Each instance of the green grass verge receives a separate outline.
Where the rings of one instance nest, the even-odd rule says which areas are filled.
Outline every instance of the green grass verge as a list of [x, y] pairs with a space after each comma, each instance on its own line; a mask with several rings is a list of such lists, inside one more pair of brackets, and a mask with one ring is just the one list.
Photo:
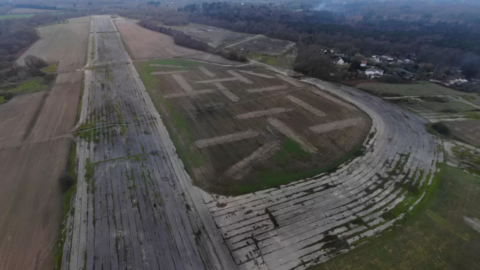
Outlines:
[[[225, 185], [221, 188], [224, 194], [235, 196], [253, 192], [264, 189], [272, 188], [287, 184], [293, 181], [308, 178], [323, 173], [330, 173], [336, 171], [338, 167], [351, 159], [364, 154], [364, 146], [360, 143], [355, 146], [341, 158], [335, 161], [331, 164], [327, 166], [319, 168], [294, 170], [286, 170], [285, 168], [279, 167], [279, 169], [261, 170], [258, 172], [259, 176], [258, 179], [249, 180], [238, 183], [233, 181], [225, 182]], [[289, 162], [293, 161], [295, 157], [308, 158], [309, 153], [301, 153], [288, 139], [282, 143], [282, 148], [274, 157], [277, 162]], [[305, 151], [302, 148], [301, 151]]]
[[8, 14], [6, 15], [0, 15], [0, 20], [11, 19], [15, 19], [30, 18], [36, 15], [34, 14]]
[[56, 72], [58, 64], [57, 63], [53, 63], [51, 64], [46, 67], [41, 69], [41, 71], [48, 74], [52, 74]]
[[138, 72], [158, 112], [162, 115], [169, 134], [175, 134], [175, 136], [170, 136], [176, 148], [177, 153], [184, 163], [186, 169], [193, 178], [192, 166], [197, 167], [202, 165], [202, 158], [200, 154], [193, 149], [188, 148], [184, 146], [193, 143], [194, 139], [189, 129], [189, 125], [187, 119], [180, 111], [176, 110], [168, 100], [164, 98], [162, 94], [156, 90], [158, 87], [159, 79], [150, 73], [155, 71], [157, 68], [149, 65], [154, 64], [184, 66], [195, 66], [201, 63], [180, 59], [161, 59], [144, 62], [139, 62], [135, 63]]
[[289, 138], [285, 138], [281, 145], [281, 149], [273, 156], [273, 158], [279, 166], [285, 166], [289, 164], [291, 161], [298, 160], [303, 160], [311, 158], [311, 154], [307, 152], [296, 142]]
[[480, 218], [480, 177], [474, 176], [452, 167], [443, 166], [441, 172], [435, 175], [434, 182], [423, 202], [419, 205], [402, 220], [402, 225], [376, 238], [370, 239], [361, 246], [354, 250], [339, 256], [325, 263], [309, 268], [313, 270], [349, 269], [354, 270], [369, 269], [396, 269], [400, 270], [421, 269], [480, 269], [480, 233], [469, 227], [464, 220], [464, 216], [472, 218]]
[[431, 82], [421, 81], [421, 82], [409, 84], [398, 84], [376, 83], [362, 83], [357, 85], [356, 87], [362, 90], [381, 96], [395, 95], [400, 96], [421, 96], [444, 95], [455, 95], [464, 97], [469, 96], [475, 97], [475, 94], [467, 94], [464, 92], [454, 90]]
[[49, 86], [43, 83], [43, 79], [38, 77], [34, 77], [36, 78], [30, 79], [8, 90], [7, 91], [11, 93], [33, 93], [42, 91], [47, 89], [48, 87]]
[[[164, 59], [152, 60], [148, 62], [148, 67], [150, 64], [167, 65], [172, 66], [191, 67], [197, 66], [201, 64], [201, 63], [189, 60], [179, 59], [175, 58], [171, 58], [169, 59]], [[156, 67], [151, 67], [152, 73], [155, 68]]]
[[450, 102], [443, 103], [439, 102], [427, 102], [421, 103], [421, 105], [427, 108], [438, 112], [442, 112], [451, 111], [451, 110], [460, 112], [473, 110], [476, 108], [462, 102], [454, 101]]
[[62, 200], [62, 208], [63, 216], [62, 221], [61, 232], [57, 241], [54, 252], [54, 269], [56, 270], [61, 269], [61, 265], [62, 261], [64, 246], [66, 241], [68, 230], [66, 227], [67, 223], [66, 223], [69, 216], [73, 216], [75, 208], [71, 204], [72, 198], [76, 193], [77, 178], [76, 169], [76, 144], [72, 142], [70, 147], [70, 151], [69, 156], [67, 163], [66, 172], [70, 174], [74, 178], [74, 182], [72, 186], [63, 193]]
[[282, 55], [274, 56], [265, 54], [257, 53], [248, 53], [244, 55], [249, 59], [257, 60], [258, 61], [270, 65], [288, 68], [293, 66], [293, 59], [295, 58], [290, 58], [286, 56]]

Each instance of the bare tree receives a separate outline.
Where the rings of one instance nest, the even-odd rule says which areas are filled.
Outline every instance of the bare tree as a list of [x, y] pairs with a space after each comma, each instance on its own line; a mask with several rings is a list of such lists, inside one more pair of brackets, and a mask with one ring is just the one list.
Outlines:
[[31, 55], [27, 55], [24, 60], [25, 64], [26, 67], [31, 70], [38, 70], [47, 66], [48, 66], [48, 63], [44, 60], [36, 56]]

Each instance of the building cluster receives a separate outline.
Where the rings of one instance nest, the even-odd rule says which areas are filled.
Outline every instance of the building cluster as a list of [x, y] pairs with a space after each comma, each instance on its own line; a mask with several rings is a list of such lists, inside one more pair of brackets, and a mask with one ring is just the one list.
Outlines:
[[[468, 80], [463, 77], [461, 69], [448, 67], [439, 67], [426, 63], [419, 63], [415, 54], [409, 53], [403, 57], [399, 57], [387, 55], [373, 55], [369, 58], [358, 54], [353, 57], [346, 55], [335, 49], [323, 49], [323, 53], [331, 58], [333, 63], [339, 67], [338, 70], [346, 71], [348, 67], [349, 74], [345, 78], [360, 78], [377, 79], [387, 74], [391, 79], [396, 77], [402, 81], [423, 80], [429, 80], [436, 83], [451, 87], [457, 87], [469, 84], [480, 84], [475, 80]], [[332, 73], [331, 76], [336, 75]], [[358, 75], [352, 75], [353, 73]]]

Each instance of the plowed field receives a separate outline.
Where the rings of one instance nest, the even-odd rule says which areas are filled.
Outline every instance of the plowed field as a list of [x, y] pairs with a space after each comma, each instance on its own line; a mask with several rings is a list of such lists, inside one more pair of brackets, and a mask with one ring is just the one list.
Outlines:
[[[62, 194], [60, 190], [59, 178], [65, 170], [71, 143], [70, 131], [74, 128], [82, 82], [83, 72], [69, 72], [58, 75], [53, 87], [46, 91], [17, 97], [0, 107], [0, 216], [0, 270], [20, 269], [24, 270], [37, 269], [41, 270], [53, 268], [53, 256], [60, 229], [61, 217]], [[48, 61], [60, 61], [59, 69], [64, 71], [79, 68], [84, 65], [89, 26], [89, 21], [71, 20], [69, 24], [44, 27], [41, 31], [50, 32], [30, 48], [26, 55], [33, 53], [39, 56], [45, 56]]]
[[24, 58], [29, 55], [35, 55], [49, 62], [59, 62], [57, 71], [60, 72], [70, 71], [78, 69], [84, 66], [86, 57], [85, 58], [88, 41], [88, 33], [90, 26], [90, 17], [82, 17], [80, 18], [69, 19], [69, 22], [65, 24], [59, 24], [38, 28], [41, 39], [29, 48], [17, 61], [19, 64], [23, 64]]
[[156, 58], [164, 58], [199, 53], [198, 51], [182, 47], [175, 45], [172, 37], [140, 27], [134, 21], [121, 18], [115, 19], [115, 24], [119, 31], [124, 43], [133, 60]]

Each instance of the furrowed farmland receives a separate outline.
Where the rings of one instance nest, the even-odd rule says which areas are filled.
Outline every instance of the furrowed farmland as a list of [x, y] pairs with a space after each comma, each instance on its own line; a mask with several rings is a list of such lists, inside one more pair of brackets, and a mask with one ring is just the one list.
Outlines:
[[[132, 59], [136, 60], [141, 59], [157, 58], [172, 57], [197, 53], [197, 51], [175, 45], [172, 38], [166, 35], [162, 35], [141, 27], [133, 21], [123, 18], [115, 19], [115, 24], [122, 37], [122, 38], [126, 45], [126, 48], [131, 55]], [[143, 42], [138, 42], [140, 40]]]
[[321, 92], [313, 87], [290, 78], [258, 67], [236, 68], [179, 60], [155, 60], [136, 64], [142, 78], [147, 84], [148, 89], [157, 107], [169, 124], [178, 151], [187, 165], [190, 173], [200, 186], [214, 193], [227, 194], [239, 194], [275, 186], [333, 169], [335, 164], [348, 159], [361, 151], [363, 141], [369, 131], [370, 121], [366, 115], [353, 106], [328, 94]]
[[70, 19], [68, 23], [64, 24], [59, 24], [38, 28], [39, 33], [42, 38], [25, 52], [18, 60], [18, 64], [23, 64], [25, 57], [29, 55], [35, 55], [49, 62], [58, 62], [58, 72], [64, 72], [76, 70], [84, 66], [88, 40], [88, 33], [90, 25], [90, 17], [82, 17], [78, 18]]
[[[57, 243], [62, 216], [62, 192], [60, 188], [59, 180], [66, 170], [73, 138], [71, 131], [75, 124], [82, 83], [83, 72], [74, 71], [84, 65], [90, 19], [72, 19], [66, 24], [47, 26], [40, 29], [41, 39], [30, 48], [21, 59], [30, 54], [45, 58], [50, 62], [58, 63], [58, 71], [62, 71], [49, 88], [40, 92], [17, 96], [7, 103], [0, 106], [0, 206], [0, 269], [52, 269], [54, 255], [57, 251]], [[74, 36], [76, 41], [72, 42]]]
[[184, 57], [190, 59], [194, 59], [202, 61], [232, 65], [238, 65], [238, 62], [231, 61], [217, 55], [209, 53], [194, 50], [187, 48], [181, 47], [175, 44], [172, 37], [167, 35], [161, 34], [144, 28], [135, 23], [135, 21], [122, 18], [115, 18], [114, 22], [120, 34], [128, 52], [133, 60], [143, 60], [159, 58], [178, 57]]

